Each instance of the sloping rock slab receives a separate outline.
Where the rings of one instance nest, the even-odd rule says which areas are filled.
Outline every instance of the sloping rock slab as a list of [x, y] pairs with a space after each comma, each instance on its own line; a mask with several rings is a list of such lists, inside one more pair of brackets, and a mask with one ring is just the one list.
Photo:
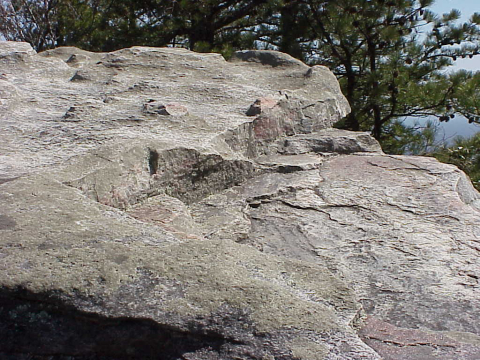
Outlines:
[[[240, 243], [252, 246], [264, 253], [279, 255], [325, 266], [349, 284], [355, 291], [367, 314], [373, 316], [362, 331], [366, 343], [386, 359], [423, 358], [473, 359], [480, 356], [478, 337], [480, 330], [478, 320], [480, 313], [479, 280], [480, 266], [480, 213], [478, 205], [479, 196], [463, 173], [451, 165], [439, 164], [435, 159], [371, 154], [358, 154], [319, 158], [313, 153], [300, 155], [279, 156], [275, 158], [277, 164], [285, 164], [295, 158], [299, 165], [291, 170], [261, 175], [243, 185], [208, 198], [195, 205], [193, 214], [204, 227], [204, 234], [212, 239], [230, 237]], [[441, 338], [447, 331], [462, 334], [468, 341], [453, 340], [444, 346], [433, 341], [422, 343], [422, 335]], [[379, 324], [385, 324], [392, 332], [392, 337], [410, 332], [421, 339], [410, 344], [391, 339], [383, 333]]]
[[[258, 252], [255, 248], [235, 243], [231, 238], [207, 239], [189, 207], [203, 198], [236, 186], [263, 173], [275, 171], [275, 166], [257, 164], [255, 157], [274, 151], [277, 139], [292, 135], [281, 131], [284, 111], [292, 111], [291, 121], [306, 118], [317, 130], [327, 128], [350, 110], [332, 74], [322, 68], [312, 69], [283, 54], [270, 52], [270, 58], [284, 59], [276, 66], [241, 62], [230, 64], [217, 54], [197, 54], [181, 49], [131, 48], [108, 54], [93, 54], [73, 48], [61, 48], [36, 55], [27, 44], [3, 42], [0, 65], [11, 92], [2, 93], [2, 147], [0, 166], [2, 213], [0, 219], [0, 358], [79, 359], [306, 359], [378, 357], [358, 336], [354, 327], [362, 316], [361, 305], [350, 288], [323, 266]], [[288, 93], [282, 96], [279, 113], [261, 114], [262, 118], [245, 114], [256, 99]], [[304, 114], [302, 107], [316, 103], [315, 111]]]
[[[155, 227], [142, 224], [118, 211], [91, 201], [68, 187], [44, 178], [27, 177], [2, 185], [2, 196], [6, 201], [5, 213], [14, 214], [2, 230], [2, 253], [1, 330], [0, 349], [5, 353], [32, 353], [43, 356], [59, 354], [75, 357], [92, 356], [175, 359], [181, 356], [188, 359], [234, 358], [241, 355], [260, 360], [266, 356], [292, 358], [300, 341], [307, 349], [316, 348], [321, 350], [314, 358], [338, 351], [347, 358], [356, 353], [373, 354], [349, 328], [349, 323], [355, 320], [360, 309], [353, 292], [325, 268], [302, 262], [263, 254], [250, 247], [239, 245], [227, 240], [212, 241], [202, 240], [179, 241]], [[356, 346], [347, 351], [335, 349], [338, 340]]]
[[59, 48], [38, 55], [24, 43], [0, 42], [0, 71], [6, 90], [0, 92], [0, 359], [172, 359], [343, 360], [442, 356], [469, 359], [478, 357], [480, 197], [464, 174], [454, 167], [426, 158], [383, 155], [377, 142], [367, 134], [329, 129], [350, 110], [333, 75], [325, 67], [309, 67], [286, 55], [274, 52], [239, 52], [231, 64], [217, 54], [198, 54], [182, 49], [132, 48], [99, 55], [72, 48]]
[[453, 332], [434, 332], [395, 327], [389, 324], [370, 317], [361, 331], [361, 333], [366, 343], [374, 348], [382, 355], [384, 359], [396, 359], [431, 360], [438, 359], [451, 360], [460, 359], [469, 360], [477, 359], [480, 352], [480, 337], [471, 333]]

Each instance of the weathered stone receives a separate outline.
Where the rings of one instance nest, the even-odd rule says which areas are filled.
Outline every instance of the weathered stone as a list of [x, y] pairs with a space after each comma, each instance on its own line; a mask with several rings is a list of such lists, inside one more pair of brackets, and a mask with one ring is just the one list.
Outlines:
[[350, 110], [333, 75], [325, 67], [309, 67], [287, 55], [274, 52], [241, 52], [229, 63], [217, 54], [198, 54], [186, 50], [137, 47], [100, 55], [63, 47], [36, 55], [27, 44], [0, 42], [0, 80], [7, 90], [0, 93], [0, 358], [11, 359], [269, 359], [296, 360], [337, 359], [474, 359], [479, 357], [479, 307], [480, 197], [464, 174], [454, 167], [428, 158], [383, 155], [377, 142], [367, 134], [329, 129]]
[[18, 62], [27, 59], [32, 56], [36, 55], [36, 53], [28, 43], [10, 42], [3, 42], [0, 51], [0, 59], [2, 63], [9, 62]]
[[449, 360], [463, 359], [464, 360], [472, 360], [477, 359], [480, 352], [480, 336], [469, 333], [455, 332], [435, 332], [405, 328], [400, 328], [370, 317], [361, 331], [362, 336], [367, 344], [371, 346], [382, 355], [384, 359], [395, 359], [432, 360], [436, 359]]
[[90, 61], [90, 57], [86, 55], [82, 54], [72, 54], [68, 59], [66, 62], [69, 66], [76, 67], [80, 67], [84, 64], [82, 63], [88, 62], [89, 59]]
[[293, 155], [311, 153], [330, 153], [345, 154], [359, 152], [382, 153], [381, 148], [378, 143], [367, 133], [345, 131], [336, 129], [328, 129], [323, 131], [312, 134], [293, 136], [280, 140], [281, 144], [278, 148], [278, 152], [285, 155]]
[[272, 96], [268, 97], [266, 97], [261, 99], [257, 99], [250, 107], [247, 111], [246, 114], [248, 116], [255, 116], [260, 114], [266, 110], [270, 110], [279, 105], [279, 101], [278, 97], [277, 99]]
[[305, 64], [298, 60], [286, 54], [275, 51], [267, 50], [244, 50], [235, 52], [233, 57], [233, 61], [239, 60], [241, 61], [254, 62], [259, 63], [263, 65], [269, 65], [273, 67], [282, 66], [296, 66], [300, 67], [307, 68]]
[[92, 77], [86, 72], [79, 70], [74, 75], [70, 80], [71, 81], [85, 81], [92, 80]]
[[188, 114], [188, 109], [184, 106], [178, 103], [173, 103], [163, 104], [151, 99], [143, 105], [143, 112], [147, 114], [179, 116], [183, 116]]

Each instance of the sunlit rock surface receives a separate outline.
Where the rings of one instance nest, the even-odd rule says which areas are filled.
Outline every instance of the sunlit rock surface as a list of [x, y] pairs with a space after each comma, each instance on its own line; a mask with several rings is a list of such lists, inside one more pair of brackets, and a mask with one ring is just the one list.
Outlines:
[[36, 54], [28, 44], [0, 41], [0, 359], [304, 359], [480, 359], [480, 197], [462, 171], [429, 158], [383, 155], [377, 142], [368, 135], [330, 128], [350, 111], [333, 74], [321, 66], [309, 67], [283, 53], [242, 50], [229, 63], [217, 54], [200, 54], [181, 49], [135, 47], [101, 55], [67, 47]]

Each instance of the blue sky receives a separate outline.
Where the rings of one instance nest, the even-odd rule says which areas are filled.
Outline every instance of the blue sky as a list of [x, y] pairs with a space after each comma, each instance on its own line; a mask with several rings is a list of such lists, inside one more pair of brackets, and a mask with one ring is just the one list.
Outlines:
[[[432, 11], [438, 14], [448, 13], [452, 9], [457, 9], [461, 11], [462, 15], [461, 22], [468, 21], [472, 14], [476, 12], [480, 12], [480, 0], [436, 0], [434, 5], [431, 8]], [[456, 68], [464, 68], [470, 70], [476, 71], [480, 71], [480, 54], [472, 59], [460, 59], [456, 61]]]
[[431, 8], [434, 11], [440, 14], [448, 12], [453, 8], [457, 9], [461, 11], [463, 19], [466, 20], [475, 12], [480, 12], [480, 2], [477, 0], [436, 0], [434, 4]]

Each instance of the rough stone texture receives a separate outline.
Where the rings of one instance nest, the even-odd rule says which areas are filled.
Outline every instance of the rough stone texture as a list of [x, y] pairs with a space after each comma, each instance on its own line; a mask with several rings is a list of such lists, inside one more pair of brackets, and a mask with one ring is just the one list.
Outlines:
[[428, 158], [384, 155], [370, 135], [330, 129], [332, 125], [350, 110], [333, 75], [325, 67], [309, 67], [284, 54], [273, 52], [239, 52], [230, 63], [217, 54], [197, 54], [186, 50], [136, 47], [106, 54], [90, 53], [74, 48], [61, 48], [37, 54], [25, 43], [0, 42], [0, 359], [256, 359], [260, 360], [373, 359], [480, 359], [480, 260], [480, 197], [462, 171]]

